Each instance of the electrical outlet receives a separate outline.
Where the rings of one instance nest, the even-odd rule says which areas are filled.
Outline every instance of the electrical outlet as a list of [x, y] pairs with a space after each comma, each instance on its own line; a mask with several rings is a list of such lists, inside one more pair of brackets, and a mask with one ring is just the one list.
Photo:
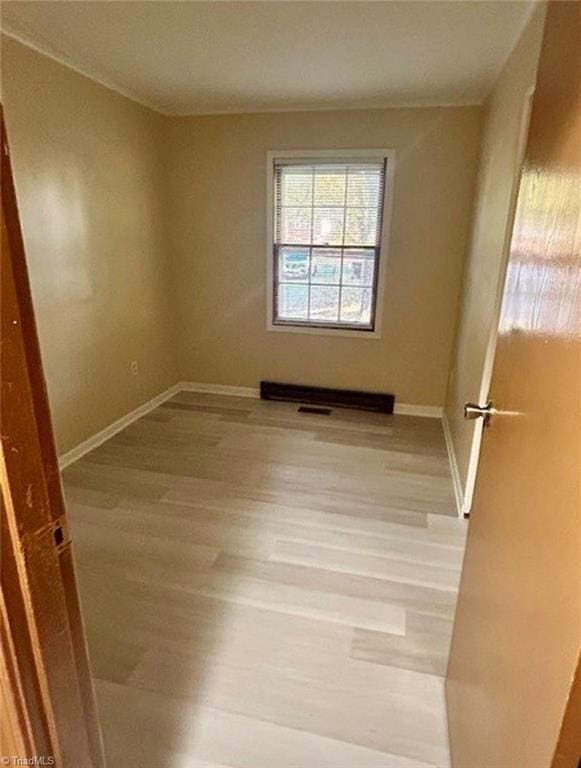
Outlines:
[[133, 376], [137, 376], [139, 372], [138, 364], [139, 363], [135, 360], [131, 362], [131, 372]]

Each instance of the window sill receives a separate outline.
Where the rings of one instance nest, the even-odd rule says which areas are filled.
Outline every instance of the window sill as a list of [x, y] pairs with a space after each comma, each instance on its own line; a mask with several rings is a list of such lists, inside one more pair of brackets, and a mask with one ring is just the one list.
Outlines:
[[381, 333], [379, 329], [370, 331], [347, 328], [340, 328], [305, 326], [296, 325], [276, 324], [269, 322], [267, 325], [267, 331], [285, 333], [345, 337], [364, 340], [371, 339], [381, 339]]

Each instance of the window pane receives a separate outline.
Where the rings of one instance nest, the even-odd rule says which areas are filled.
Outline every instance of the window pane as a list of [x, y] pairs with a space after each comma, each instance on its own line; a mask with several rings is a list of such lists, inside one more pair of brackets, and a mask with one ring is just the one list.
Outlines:
[[315, 286], [311, 286], [310, 313], [309, 319], [316, 322], [326, 321], [329, 322], [337, 322], [339, 309], [339, 287]]
[[286, 282], [290, 281], [307, 283], [308, 279], [310, 249], [306, 248], [292, 248], [284, 247], [279, 249], [278, 278], [279, 282]]
[[275, 266], [276, 318], [289, 323], [370, 328], [378, 267], [377, 263], [384, 177], [383, 162], [370, 159], [335, 160], [319, 158], [312, 162], [302, 158], [299, 164], [277, 160], [275, 171], [275, 230], [276, 262]]
[[311, 229], [312, 209], [308, 208], [304, 208], [282, 207], [280, 214], [280, 227], [279, 242], [285, 243], [308, 244], [311, 242]]
[[340, 208], [320, 208], [314, 210], [313, 243], [323, 245], [341, 245], [343, 241], [344, 209]]
[[375, 259], [375, 253], [372, 251], [365, 251], [345, 251], [343, 267], [343, 276], [342, 280], [343, 284], [348, 285], [367, 287], [372, 287], [374, 283]]
[[314, 185], [314, 206], [339, 206], [343, 207], [345, 205], [346, 167], [341, 167], [334, 169], [331, 167], [320, 167], [315, 170]]
[[369, 325], [371, 321], [371, 289], [351, 288], [345, 287], [342, 290], [341, 303], [341, 321], [365, 325]]
[[339, 285], [341, 276], [341, 251], [337, 249], [333, 250], [313, 249], [313, 253], [311, 263], [311, 272], [310, 279], [312, 283], [325, 283]]
[[296, 320], [308, 320], [308, 285], [279, 284], [278, 289], [277, 315], [279, 319]]
[[313, 167], [290, 167], [283, 170], [281, 174], [281, 185], [282, 203], [287, 206], [312, 206], [313, 174]]
[[378, 207], [380, 203], [381, 177], [381, 171], [376, 168], [356, 168], [351, 167], [348, 174], [347, 199], [346, 203], [347, 207]]
[[377, 245], [377, 229], [378, 213], [377, 209], [366, 208], [360, 209], [351, 208], [346, 210], [345, 241], [345, 245]]

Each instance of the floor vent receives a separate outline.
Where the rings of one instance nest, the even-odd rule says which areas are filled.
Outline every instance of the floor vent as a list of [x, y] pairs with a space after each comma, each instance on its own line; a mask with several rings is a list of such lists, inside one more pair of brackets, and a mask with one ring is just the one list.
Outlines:
[[262, 399], [295, 402], [317, 406], [325, 406], [349, 408], [372, 411], [389, 414], [393, 413], [395, 397], [391, 394], [358, 391], [352, 390], [335, 389], [262, 381], [260, 385], [260, 394]]
[[307, 406], [301, 406], [298, 408], [298, 412], [303, 413], [323, 415], [330, 415], [332, 412], [332, 410], [328, 408], [317, 407]]

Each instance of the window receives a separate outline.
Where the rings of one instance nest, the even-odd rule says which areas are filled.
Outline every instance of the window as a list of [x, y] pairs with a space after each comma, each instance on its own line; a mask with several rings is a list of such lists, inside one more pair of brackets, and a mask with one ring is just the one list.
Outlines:
[[271, 329], [332, 329], [374, 333], [377, 326], [377, 314], [381, 237], [388, 154], [375, 152], [367, 156], [358, 153], [352, 157], [345, 154], [299, 157], [271, 155], [273, 209], [269, 212], [272, 222], [272, 235], [269, 251], [270, 264], [269, 295]]

